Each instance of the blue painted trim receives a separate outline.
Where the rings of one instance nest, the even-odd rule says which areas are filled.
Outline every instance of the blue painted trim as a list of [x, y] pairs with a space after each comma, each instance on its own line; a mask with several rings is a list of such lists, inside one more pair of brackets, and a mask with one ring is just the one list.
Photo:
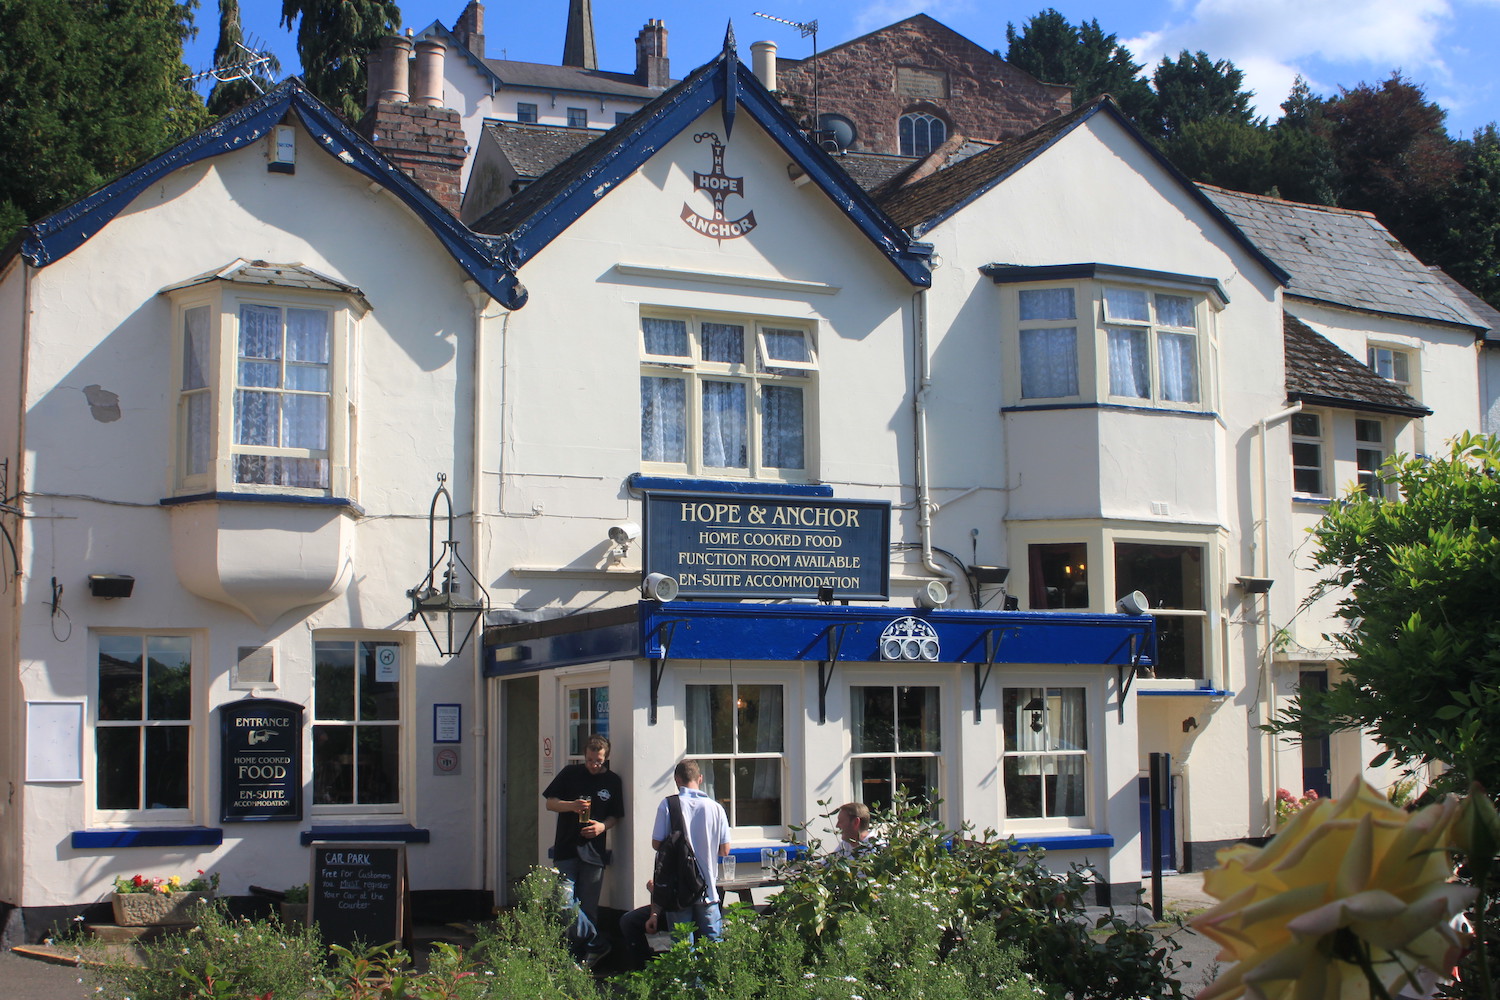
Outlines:
[[430, 833], [428, 829], [414, 827], [408, 824], [371, 825], [316, 825], [300, 833], [301, 846], [308, 846], [315, 841], [340, 841], [430, 843]]
[[201, 160], [241, 150], [295, 112], [319, 149], [386, 188], [417, 215], [465, 272], [506, 308], [517, 309], [525, 304], [526, 293], [511, 269], [505, 267], [498, 258], [498, 241], [471, 231], [438, 204], [420, 186], [322, 104], [294, 77], [285, 81], [260, 98], [76, 202], [23, 230], [22, 254], [32, 267], [42, 268], [70, 254], [114, 219], [131, 201], [164, 176]]
[[725, 480], [655, 476], [633, 473], [626, 480], [627, 489], [633, 492], [686, 492], [690, 493], [805, 497], [826, 498], [835, 495], [832, 485], [776, 482]]
[[1081, 850], [1096, 848], [1113, 848], [1115, 844], [1114, 836], [1107, 834], [1089, 834], [1085, 835], [1062, 835], [1027, 838], [1017, 837], [1016, 850], [1039, 848], [1050, 851]]
[[1058, 612], [934, 611], [878, 605], [826, 605], [639, 601], [635, 606], [550, 621], [492, 628], [486, 632], [485, 676], [533, 672], [567, 665], [623, 659], [821, 661], [829, 659], [831, 645], [838, 645], [838, 662], [880, 662], [879, 640], [884, 629], [897, 619], [915, 616], [934, 628], [941, 651], [937, 662], [898, 661], [915, 675], [925, 670], [946, 671], [955, 663], [988, 663], [992, 641], [994, 663], [1103, 665], [1122, 666], [1130, 664], [1133, 638], [1138, 649], [1155, 658], [1155, 622], [1151, 617]]
[[260, 503], [312, 506], [329, 506], [345, 508], [360, 516], [365, 514], [364, 508], [353, 500], [341, 497], [320, 497], [274, 494], [231, 492], [210, 492], [185, 496], [164, 498], [158, 501], [161, 506], [173, 506], [201, 502]]
[[217, 846], [223, 843], [223, 829], [214, 827], [141, 827], [135, 828], [80, 830], [72, 831], [69, 844], [73, 850], [108, 850], [120, 848], [141, 847]]
[[1226, 306], [1230, 300], [1220, 281], [1209, 277], [1093, 262], [1079, 262], [1053, 265], [1018, 265], [995, 263], [981, 266], [979, 270], [998, 284], [1030, 283], [1043, 281], [1122, 278], [1164, 281], [1207, 288]]
[[1327, 497], [1320, 498], [1316, 497], [1309, 497], [1293, 496], [1292, 501], [1294, 505], [1304, 505], [1320, 507], [1325, 507], [1334, 502], [1333, 498]]
[[732, 53], [721, 53], [714, 61], [695, 71], [647, 108], [651, 111], [631, 130], [613, 130], [600, 138], [599, 155], [547, 202], [538, 205], [506, 235], [498, 238], [506, 265], [516, 271], [576, 222], [585, 212], [718, 103], [745, 110], [915, 287], [931, 285], [930, 246], [914, 243], [912, 237], [895, 225], [830, 157], [807, 140], [781, 106]]
[[1153, 414], [1164, 414], [1211, 419], [1218, 419], [1218, 411], [1202, 410], [1190, 410], [1174, 408], [1145, 406], [1087, 401], [1074, 403], [1014, 405], [1001, 407], [1000, 413], [1010, 413], [1055, 410], [1077, 410], [1092, 409]]
[[1148, 689], [1143, 689], [1137, 685], [1136, 692], [1139, 697], [1232, 697], [1234, 692], [1226, 690], [1211, 688]]
[[[761, 864], [761, 851], [765, 848], [759, 847], [731, 847], [730, 856], [735, 860], [737, 865], [743, 864], [758, 868]], [[778, 847], [787, 851], [788, 859], [793, 860], [800, 859], [809, 853], [806, 845], [778, 843], [765, 845], [766, 848]]]

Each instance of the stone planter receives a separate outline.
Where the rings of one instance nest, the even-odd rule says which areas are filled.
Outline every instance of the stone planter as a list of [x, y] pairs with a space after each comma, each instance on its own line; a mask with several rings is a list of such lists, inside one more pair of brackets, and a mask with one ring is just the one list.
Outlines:
[[156, 893], [115, 893], [112, 898], [116, 925], [124, 926], [151, 926], [192, 924], [196, 922], [197, 908], [205, 904], [201, 901], [213, 899], [213, 892], [200, 892], [180, 891], [168, 894]]
[[281, 922], [290, 927], [306, 925], [308, 921], [309, 909], [309, 903], [296, 903], [280, 902], [279, 907]]

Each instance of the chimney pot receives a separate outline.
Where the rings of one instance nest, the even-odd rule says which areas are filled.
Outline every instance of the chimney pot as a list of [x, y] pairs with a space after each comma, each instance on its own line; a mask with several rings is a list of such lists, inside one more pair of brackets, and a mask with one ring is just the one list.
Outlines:
[[754, 74], [768, 91], [777, 91], [777, 83], [776, 60], [777, 46], [773, 41], [755, 41], [751, 45], [753, 70]]
[[440, 39], [426, 38], [416, 43], [415, 74], [412, 90], [412, 103], [423, 106], [444, 107], [444, 68], [446, 45]]
[[412, 38], [396, 35], [391, 35], [382, 40], [381, 62], [384, 72], [383, 86], [379, 93], [379, 101], [389, 103], [406, 103], [409, 99], [409, 61], [413, 45]]

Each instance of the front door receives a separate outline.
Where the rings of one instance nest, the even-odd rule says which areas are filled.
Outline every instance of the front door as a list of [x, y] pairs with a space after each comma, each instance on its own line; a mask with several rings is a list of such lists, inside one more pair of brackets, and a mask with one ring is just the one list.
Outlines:
[[[1308, 791], [1316, 791], [1320, 798], [1331, 797], [1330, 737], [1326, 733], [1317, 737], [1307, 737], [1302, 740], [1302, 788], [1297, 790], [1299, 798]], [[1299, 687], [1302, 691], [1326, 692], [1328, 688], [1328, 675], [1325, 669], [1301, 670]]]

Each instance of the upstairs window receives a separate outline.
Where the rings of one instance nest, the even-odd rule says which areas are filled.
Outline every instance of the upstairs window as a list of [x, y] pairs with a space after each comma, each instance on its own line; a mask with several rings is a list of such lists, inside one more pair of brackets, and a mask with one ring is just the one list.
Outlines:
[[899, 139], [901, 156], [926, 156], [945, 142], [947, 138], [947, 124], [941, 119], [927, 113], [911, 113], [901, 116], [899, 122]]
[[1294, 414], [1291, 419], [1291, 440], [1294, 492], [1309, 496], [1326, 496], [1324, 464], [1323, 422], [1320, 414], [1303, 412]]
[[571, 107], [567, 109], [567, 123], [569, 128], [588, 128], [588, 113], [586, 109]]
[[517, 102], [516, 121], [523, 123], [536, 123], [538, 120], [538, 107], [536, 103], [522, 102]]
[[271, 492], [313, 496], [351, 496], [350, 456], [354, 413], [347, 375], [354, 325], [367, 306], [359, 292], [301, 266], [243, 262], [168, 290], [174, 299], [176, 418], [175, 491], [180, 494], [219, 492]]
[[641, 442], [642, 465], [658, 470], [755, 478], [806, 479], [810, 463], [809, 431], [817, 366], [812, 330], [789, 322], [733, 316], [649, 315], [642, 317]]
[[1023, 289], [1019, 291], [1020, 329], [1020, 363], [1021, 395], [1023, 399], [1040, 399], [1073, 397], [1079, 395], [1079, 377], [1077, 319], [1074, 287]]
[[1117, 542], [1114, 547], [1115, 592], [1121, 595], [1139, 590], [1149, 599], [1157, 631], [1158, 659], [1153, 670], [1157, 678], [1204, 678], [1207, 655], [1207, 580], [1203, 546], [1194, 545]]
[[1381, 377], [1405, 387], [1410, 385], [1410, 372], [1411, 366], [1409, 354], [1402, 350], [1389, 347], [1370, 345], [1367, 351], [1368, 365]]
[[1110, 396], [1167, 403], [1196, 403], [1200, 402], [1197, 324], [1193, 297], [1182, 295], [1149, 292], [1145, 289], [1106, 287], [1102, 296], [1102, 318], [1107, 334]]

